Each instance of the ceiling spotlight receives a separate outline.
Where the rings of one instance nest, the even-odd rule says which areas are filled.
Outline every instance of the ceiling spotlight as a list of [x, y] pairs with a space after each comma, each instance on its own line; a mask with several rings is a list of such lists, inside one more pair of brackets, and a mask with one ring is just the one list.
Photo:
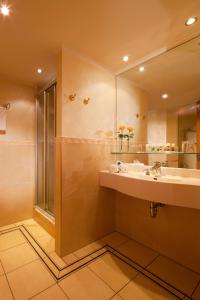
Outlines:
[[168, 98], [168, 94], [163, 94], [162, 97], [163, 99], [167, 99]]
[[145, 66], [140, 66], [139, 69], [140, 72], [143, 72], [145, 68], [143, 67]]
[[126, 62], [129, 60], [129, 56], [128, 55], [124, 55], [126, 56], [123, 56], [123, 61]]
[[9, 15], [10, 11], [9, 7], [5, 4], [2, 4], [0, 8], [0, 11], [2, 15], [7, 16]]
[[185, 25], [188, 26], [193, 25], [196, 21], [197, 23], [198, 18], [196, 17], [192, 17], [188, 18], [185, 22]]
[[42, 73], [42, 69], [39, 68], [37, 71], [38, 74], [41, 74]]

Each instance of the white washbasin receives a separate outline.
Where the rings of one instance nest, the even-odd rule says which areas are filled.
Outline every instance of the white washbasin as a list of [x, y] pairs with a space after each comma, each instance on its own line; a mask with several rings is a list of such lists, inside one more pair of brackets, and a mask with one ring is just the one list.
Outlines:
[[120, 192], [131, 196], [135, 198], [142, 199], [149, 201], [157, 202], [170, 205], [188, 207], [193, 208], [200, 209], [200, 178], [184, 177], [179, 176], [167, 175], [160, 177], [156, 180], [151, 176], [140, 173], [131, 172], [125, 173], [113, 174], [106, 171], [100, 171], [100, 186], [110, 188]]
[[156, 177], [157, 176], [147, 175], [143, 173], [137, 173], [139, 174], [135, 175], [136, 177], [147, 180], [153, 181], [164, 182], [181, 183], [182, 180], [183, 182], [183, 177], [179, 176], [167, 175]]

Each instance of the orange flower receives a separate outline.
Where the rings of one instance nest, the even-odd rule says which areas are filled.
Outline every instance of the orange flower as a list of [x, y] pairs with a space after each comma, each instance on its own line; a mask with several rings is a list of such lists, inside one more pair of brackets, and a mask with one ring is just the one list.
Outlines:
[[126, 127], [124, 124], [120, 124], [122, 125], [119, 125], [119, 130], [123, 131]]
[[128, 133], [134, 132], [134, 128], [129, 126], [128, 128], [127, 126], [127, 130], [130, 132]]

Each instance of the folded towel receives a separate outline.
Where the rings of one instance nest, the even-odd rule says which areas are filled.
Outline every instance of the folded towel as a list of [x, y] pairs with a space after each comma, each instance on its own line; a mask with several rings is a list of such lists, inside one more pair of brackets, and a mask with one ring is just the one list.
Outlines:
[[119, 170], [117, 164], [112, 164], [110, 167], [110, 172], [113, 173], [119, 173]]
[[6, 109], [5, 107], [0, 107], [0, 132], [5, 132], [6, 130], [6, 118], [7, 114]]
[[111, 164], [110, 168], [110, 172], [113, 173], [125, 173], [127, 172], [127, 168], [125, 163], [118, 161], [114, 164]]

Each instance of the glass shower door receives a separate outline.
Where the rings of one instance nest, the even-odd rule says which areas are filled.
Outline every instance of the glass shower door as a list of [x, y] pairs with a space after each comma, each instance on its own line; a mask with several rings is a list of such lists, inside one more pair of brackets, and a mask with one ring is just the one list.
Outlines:
[[54, 176], [55, 148], [55, 103], [56, 87], [57, 86], [53, 85], [45, 91], [38, 96], [36, 102], [36, 142], [37, 146], [36, 153], [36, 206], [40, 209], [46, 212], [51, 215], [54, 215]]
[[54, 215], [54, 175], [55, 165], [54, 167], [55, 159], [55, 85], [51, 87], [46, 91], [46, 208], [47, 212], [53, 215]]
[[43, 93], [38, 96], [36, 104], [36, 148], [36, 200], [36, 205], [43, 210], [45, 210], [45, 150], [44, 152], [45, 146], [45, 142], [44, 138], [45, 134], [45, 94]]

